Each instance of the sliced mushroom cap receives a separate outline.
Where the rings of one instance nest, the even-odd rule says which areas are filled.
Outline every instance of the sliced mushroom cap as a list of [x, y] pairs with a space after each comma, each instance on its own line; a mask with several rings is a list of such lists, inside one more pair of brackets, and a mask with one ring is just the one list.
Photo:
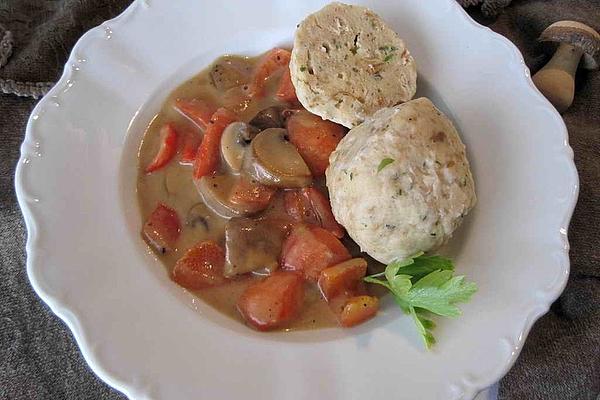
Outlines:
[[273, 106], [264, 109], [257, 113], [250, 122], [250, 125], [254, 126], [260, 130], [264, 130], [270, 128], [284, 128], [284, 119], [282, 114], [283, 108], [281, 107]]
[[312, 181], [312, 177], [311, 172], [294, 145], [289, 142], [285, 137], [287, 132], [285, 129], [277, 128], [269, 128], [259, 133], [253, 140], [249, 149], [245, 155], [242, 168], [247, 174], [262, 184], [284, 188], [288, 188], [305, 187], [310, 185]]
[[226, 252], [226, 262], [224, 270], [224, 276], [229, 277], [254, 271], [262, 274], [266, 273], [270, 274], [278, 268], [278, 259], [280, 254], [285, 233], [277, 224], [273, 224], [268, 220], [255, 220], [247, 218], [233, 218], [227, 224], [225, 230]]
[[247, 83], [250, 79], [253, 68], [249, 60], [245, 58], [240, 57], [224, 56], [215, 62], [212, 67], [210, 72], [210, 76], [216, 89], [220, 91], [224, 91]]
[[261, 205], [249, 203], [239, 204], [231, 202], [231, 195], [236, 184], [240, 177], [233, 175], [216, 175], [212, 176], [205, 176], [200, 179], [195, 181], [196, 186], [205, 205], [217, 214], [225, 218], [229, 218], [248, 215], [255, 213], [263, 209]]
[[246, 150], [249, 146], [252, 139], [258, 132], [257, 128], [255, 128], [243, 122], [234, 122], [228, 126], [223, 133], [221, 140], [221, 153], [225, 161], [232, 171], [236, 173], [241, 170], [244, 156]]

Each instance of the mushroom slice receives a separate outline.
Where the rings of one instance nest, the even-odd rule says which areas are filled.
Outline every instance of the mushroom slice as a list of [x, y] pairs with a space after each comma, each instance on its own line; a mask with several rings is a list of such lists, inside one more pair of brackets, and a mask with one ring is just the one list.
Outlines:
[[285, 233], [276, 223], [271, 223], [268, 219], [262, 220], [255, 220], [247, 218], [232, 218], [227, 224], [225, 230], [226, 262], [224, 270], [224, 276], [229, 277], [254, 271], [270, 274], [278, 268], [278, 259], [280, 254]]
[[234, 122], [227, 126], [223, 133], [221, 140], [221, 153], [225, 161], [232, 171], [236, 173], [241, 170], [245, 151], [249, 146], [250, 142], [254, 136], [258, 133], [257, 129], [243, 122]]
[[238, 216], [243, 216], [255, 213], [264, 209], [264, 207], [261, 203], [245, 202], [231, 202], [232, 196], [241, 177], [233, 175], [213, 175], [211, 176], [205, 176], [195, 181], [196, 186], [205, 205], [217, 214], [225, 218], [232, 218]]
[[312, 181], [311, 172], [294, 145], [289, 142], [285, 137], [287, 132], [285, 129], [277, 128], [269, 128], [259, 133], [251, 143], [250, 149], [246, 153], [244, 158], [242, 170], [257, 181], [263, 184], [283, 188], [288, 188], [305, 187], [310, 185]]
[[250, 125], [254, 126], [260, 130], [264, 130], [270, 128], [283, 128], [285, 124], [282, 113], [283, 109], [282, 107], [273, 106], [264, 109], [257, 113], [250, 122]]

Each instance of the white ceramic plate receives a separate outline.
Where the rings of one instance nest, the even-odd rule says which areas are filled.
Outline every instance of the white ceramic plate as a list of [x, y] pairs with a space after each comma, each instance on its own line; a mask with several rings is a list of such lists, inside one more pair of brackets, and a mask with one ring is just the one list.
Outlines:
[[544, 313], [566, 284], [569, 267], [566, 229], [577, 197], [578, 181], [564, 124], [557, 113], [533, 86], [521, 55], [509, 41], [473, 22], [453, 0], [413, 0], [365, 1], [405, 39], [419, 66], [419, 93], [428, 96], [454, 119], [468, 148], [480, 201], [446, 252], [455, 257], [457, 268], [478, 283], [480, 290], [459, 319], [440, 322], [435, 334], [439, 342], [433, 351], [425, 352], [412, 324], [388, 298], [379, 317], [353, 330], [330, 329], [289, 333], [260, 334], [222, 316], [171, 283], [165, 271], [139, 238], [140, 222], [135, 189], [137, 148], [143, 131], [169, 91], [224, 53], [258, 54], [276, 45], [290, 45], [295, 26], [305, 15], [322, 7], [322, 0], [256, 2], [224, 0], [218, 2], [149, 0], [137, 1], [120, 16], [85, 34], [75, 47], [60, 81], [32, 112], [16, 177], [18, 198], [29, 230], [27, 273], [37, 293], [71, 328], [88, 363], [101, 378], [134, 399], [202, 399], [468, 399], [500, 378], [513, 363], [533, 322]]

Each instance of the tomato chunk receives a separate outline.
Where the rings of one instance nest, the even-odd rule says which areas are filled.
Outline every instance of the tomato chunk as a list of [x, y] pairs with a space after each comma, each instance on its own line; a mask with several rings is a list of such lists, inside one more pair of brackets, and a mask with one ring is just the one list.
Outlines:
[[160, 147], [153, 161], [146, 167], [145, 172], [150, 173], [162, 168], [168, 164], [177, 152], [177, 148], [178, 136], [177, 132], [172, 124], [166, 124], [160, 129], [161, 142]]
[[226, 279], [223, 274], [225, 259], [225, 254], [222, 248], [216, 243], [212, 241], [203, 241], [195, 245], [187, 251], [185, 255], [178, 260], [175, 265], [172, 272], [172, 279], [178, 284], [188, 289], [196, 290], [225, 283]]
[[295, 88], [293, 85], [289, 68], [286, 68], [282, 76], [277, 90], [276, 95], [280, 100], [291, 103], [299, 103], [296, 95]]
[[194, 178], [199, 179], [204, 176], [209, 175], [215, 172], [219, 165], [221, 156], [220, 153], [220, 143], [223, 132], [228, 125], [237, 120], [237, 116], [230, 111], [224, 108], [219, 108], [212, 116], [198, 150], [194, 164]]
[[305, 110], [301, 110], [294, 113], [288, 118], [287, 123], [288, 134], [290, 142], [294, 144], [312, 172], [313, 176], [323, 176], [329, 164], [329, 157], [345, 134], [346, 130], [343, 126], [334, 123], [323, 119]]
[[256, 98], [264, 95], [264, 92], [266, 80], [278, 70], [283, 67], [288, 67], [291, 56], [291, 53], [287, 50], [278, 48], [274, 48], [267, 53], [260, 61], [257, 66], [253, 75], [251, 91]]
[[206, 101], [199, 99], [176, 99], [174, 107], [175, 109], [195, 124], [202, 129], [206, 129], [216, 109], [216, 107]]
[[362, 278], [366, 275], [367, 263], [363, 258], [354, 258], [327, 268], [321, 272], [318, 282], [319, 287], [326, 300], [331, 300], [336, 296], [344, 293], [357, 291], [358, 286], [362, 283]]
[[337, 237], [342, 238], [345, 232], [342, 226], [338, 224], [333, 215], [329, 201], [319, 190], [313, 187], [309, 187], [296, 190], [289, 190], [284, 193], [284, 204], [287, 214], [297, 221], [320, 226], [329, 231]]
[[259, 211], [267, 208], [271, 200], [277, 189], [263, 185], [249, 178], [241, 177], [236, 183], [232, 190], [230, 200], [233, 204], [242, 205], [251, 205], [253, 210]]
[[293, 230], [284, 243], [282, 250], [282, 254], [280, 263], [284, 269], [303, 273], [305, 278], [312, 281], [317, 281], [322, 270], [332, 265], [334, 265], [351, 258], [350, 253], [336, 237], [328, 231], [320, 227], [310, 227], [299, 225]]
[[277, 271], [265, 279], [248, 287], [238, 300], [237, 307], [240, 313], [249, 325], [259, 330], [264, 331], [280, 327], [284, 324], [294, 319], [299, 312], [302, 306], [304, 298], [304, 285], [302, 277], [297, 273]]
[[339, 317], [340, 324], [344, 327], [351, 327], [364, 322], [376, 315], [379, 308], [379, 301], [377, 297], [364, 295], [362, 296], [351, 297], [346, 303]]
[[181, 157], [180, 164], [188, 165], [192, 165], [194, 162], [196, 157], [197, 151], [202, 139], [200, 134], [191, 129], [184, 129], [181, 136], [183, 140]]
[[142, 233], [147, 242], [157, 250], [163, 254], [173, 249], [180, 234], [180, 221], [176, 212], [166, 205], [159, 203], [143, 226]]

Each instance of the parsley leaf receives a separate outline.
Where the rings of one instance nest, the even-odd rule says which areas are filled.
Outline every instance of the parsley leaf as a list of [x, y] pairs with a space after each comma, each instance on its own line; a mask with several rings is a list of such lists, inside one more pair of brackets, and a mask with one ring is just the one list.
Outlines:
[[390, 263], [382, 273], [364, 277], [365, 281], [383, 286], [392, 292], [395, 301], [403, 311], [411, 316], [428, 349], [436, 342], [431, 332], [435, 326], [434, 322], [427, 318], [428, 313], [449, 317], [457, 317], [462, 311], [454, 304], [468, 301], [477, 290], [476, 283], [465, 281], [464, 276], [453, 276], [454, 266], [451, 260], [440, 256], [427, 256], [420, 252], [408, 258]]
[[384, 158], [380, 163], [377, 169], [377, 171], [378, 173], [387, 166], [395, 161], [394, 159], [390, 158]]

